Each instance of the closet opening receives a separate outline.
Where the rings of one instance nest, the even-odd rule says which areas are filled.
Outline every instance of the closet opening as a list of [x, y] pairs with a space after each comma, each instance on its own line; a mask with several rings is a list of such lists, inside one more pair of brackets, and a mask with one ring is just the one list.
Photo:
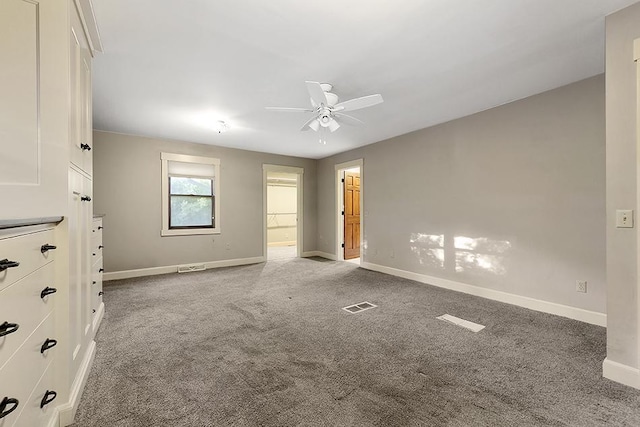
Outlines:
[[265, 186], [264, 190], [265, 202], [264, 222], [265, 226], [265, 254], [266, 260], [290, 259], [301, 256], [302, 246], [301, 212], [302, 208], [302, 169], [298, 168], [281, 167], [272, 165], [265, 165], [264, 176]]

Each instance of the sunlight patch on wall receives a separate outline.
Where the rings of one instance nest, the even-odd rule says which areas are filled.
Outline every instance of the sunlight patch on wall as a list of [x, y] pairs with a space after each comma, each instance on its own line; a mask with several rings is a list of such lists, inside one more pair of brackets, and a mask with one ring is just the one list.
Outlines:
[[444, 269], [445, 265], [444, 239], [444, 235], [432, 235], [420, 233], [412, 233], [410, 238], [411, 250], [416, 256], [421, 265], [426, 265]]
[[504, 265], [504, 260], [507, 253], [511, 248], [511, 242], [504, 240], [495, 240], [484, 237], [476, 238], [464, 236], [455, 236], [449, 239], [443, 234], [412, 233], [410, 237], [410, 249], [421, 265], [449, 270], [453, 270], [458, 273], [469, 272], [486, 272], [497, 275], [505, 275], [508, 271]]
[[504, 259], [504, 255], [511, 247], [511, 243], [507, 241], [501, 241], [484, 238], [474, 238], [463, 236], [455, 236], [454, 243], [456, 262], [455, 268], [457, 273], [477, 269], [484, 270], [499, 275], [506, 275], [506, 269], [503, 264]]

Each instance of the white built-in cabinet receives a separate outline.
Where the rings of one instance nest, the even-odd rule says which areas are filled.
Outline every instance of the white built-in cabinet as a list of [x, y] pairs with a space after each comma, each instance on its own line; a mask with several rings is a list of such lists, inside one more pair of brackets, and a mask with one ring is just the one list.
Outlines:
[[[101, 49], [90, 0], [0, 0], [0, 163], [0, 258], [19, 263], [0, 272], [0, 330], [6, 321], [8, 333], [0, 337], [0, 420], [0, 427], [64, 426], [72, 423], [95, 352], [95, 336], [104, 312], [101, 277], [98, 286], [94, 270], [98, 262], [102, 270], [102, 241], [96, 246], [92, 196], [92, 55]], [[56, 340], [55, 349], [32, 351], [41, 340]], [[7, 224], [24, 222], [36, 225], [42, 217], [41, 225], [7, 228]], [[54, 242], [55, 250], [41, 252], [42, 245]], [[47, 287], [55, 289], [55, 293], [41, 297], [40, 293]], [[100, 245], [100, 260], [93, 249]], [[11, 324], [21, 324], [14, 332]]]

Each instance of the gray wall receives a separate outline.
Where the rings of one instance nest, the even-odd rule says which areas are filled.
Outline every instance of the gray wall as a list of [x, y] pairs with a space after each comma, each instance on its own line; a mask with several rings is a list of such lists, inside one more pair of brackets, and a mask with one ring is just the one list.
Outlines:
[[[321, 160], [318, 167], [318, 250], [335, 254], [335, 164], [360, 158], [364, 158], [364, 177], [365, 261], [377, 264], [598, 312], [605, 312], [605, 175], [604, 76], [600, 75], [571, 85], [444, 124], [415, 132]], [[588, 280], [588, 294], [576, 293], [576, 280]]]
[[[95, 131], [94, 136], [94, 212], [105, 214], [104, 250], [104, 265], [107, 272], [201, 262], [262, 256], [263, 248], [263, 163], [304, 168], [304, 251], [316, 250], [316, 161], [213, 146]], [[215, 235], [161, 237], [161, 152], [214, 157], [221, 159], [221, 234]]]
[[640, 37], [640, 4], [636, 4], [608, 17], [606, 21], [606, 97], [607, 183], [607, 221], [606, 225], [607, 243], [607, 280], [608, 284], [607, 305], [608, 318], [607, 343], [607, 359], [632, 367], [638, 367], [638, 279], [637, 275], [638, 261], [637, 241], [638, 225], [633, 229], [615, 229], [615, 209], [636, 209], [637, 203], [636, 197], [638, 173], [636, 152], [637, 142], [637, 118], [636, 65], [633, 60], [633, 40]]

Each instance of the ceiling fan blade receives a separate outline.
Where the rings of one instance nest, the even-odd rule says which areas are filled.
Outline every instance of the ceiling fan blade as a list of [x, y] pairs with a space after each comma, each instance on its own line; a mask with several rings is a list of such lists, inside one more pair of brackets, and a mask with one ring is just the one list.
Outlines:
[[277, 107], [266, 107], [264, 108], [271, 111], [290, 112], [312, 112], [315, 111], [311, 109], [299, 108], [278, 107]]
[[342, 102], [335, 105], [334, 111], [351, 111], [372, 106], [383, 102], [383, 97], [379, 94], [371, 95], [353, 99]]
[[340, 126], [340, 124], [334, 119], [332, 119], [329, 124], [328, 127], [331, 132], [333, 132], [339, 128]]
[[310, 129], [316, 131], [319, 126], [319, 124], [316, 117], [313, 117], [303, 124], [300, 130], [303, 131], [307, 131]]
[[306, 81], [307, 89], [311, 98], [316, 105], [319, 106], [322, 104], [326, 106], [328, 105], [327, 97], [321, 86], [319, 82]]
[[335, 114], [334, 112], [335, 119], [341, 123], [347, 124], [348, 125], [355, 126], [364, 124], [364, 122], [352, 116], [343, 113], [337, 112]]

